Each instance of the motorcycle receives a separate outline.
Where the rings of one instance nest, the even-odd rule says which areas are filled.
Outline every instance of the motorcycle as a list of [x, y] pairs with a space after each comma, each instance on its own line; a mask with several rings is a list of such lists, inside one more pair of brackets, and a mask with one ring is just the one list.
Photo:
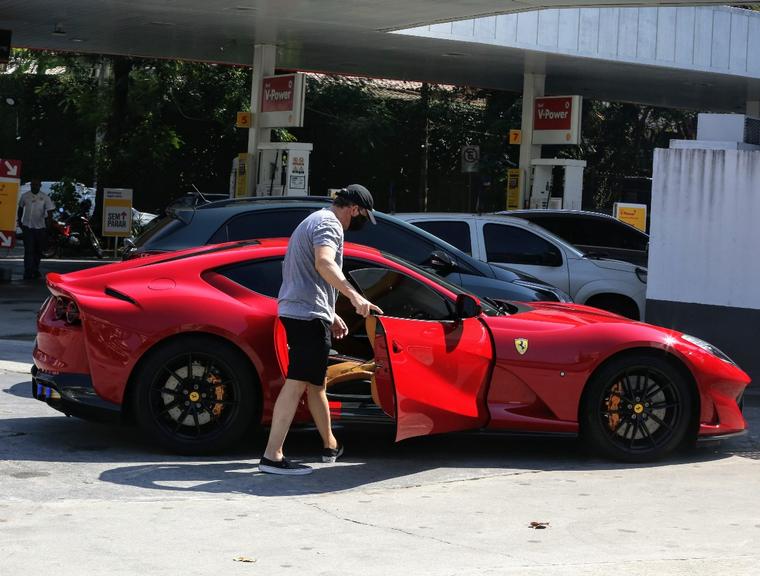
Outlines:
[[78, 255], [93, 253], [99, 258], [103, 258], [104, 254], [100, 242], [92, 229], [89, 218], [82, 212], [68, 216], [59, 208], [59, 218], [54, 218], [49, 226], [46, 245], [42, 252], [44, 258], [55, 258], [65, 254]]

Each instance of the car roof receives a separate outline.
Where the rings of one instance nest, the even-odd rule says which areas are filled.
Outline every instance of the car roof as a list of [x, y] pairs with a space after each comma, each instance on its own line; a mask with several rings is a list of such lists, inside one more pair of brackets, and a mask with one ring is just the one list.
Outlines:
[[420, 217], [424, 219], [431, 218], [436, 218], [457, 221], [461, 221], [467, 219], [494, 222], [498, 223], [507, 220], [523, 228], [526, 228], [540, 235], [548, 236], [554, 241], [579, 256], [583, 256], [583, 252], [565, 240], [545, 228], [526, 219], [513, 217], [500, 213], [474, 214], [473, 213], [441, 212], [434, 213], [428, 212], [422, 213], [400, 213], [395, 215], [402, 219], [411, 219], [416, 217]]
[[606, 213], [592, 211], [576, 210], [552, 209], [522, 209], [524, 210], [504, 211], [497, 212], [501, 215], [511, 215], [525, 219], [535, 216], [538, 221], [545, 216], [554, 216], [562, 218], [582, 217], [587, 218], [595, 218], [613, 222], [620, 226], [631, 229], [644, 236], [649, 237], [647, 233], [632, 225]]
[[204, 210], [223, 207], [232, 208], [238, 208], [246, 211], [253, 207], [259, 206], [264, 207], [268, 207], [279, 204], [291, 206], [295, 203], [320, 203], [324, 205], [328, 205], [332, 203], [332, 198], [324, 196], [292, 196], [288, 197], [276, 196], [261, 196], [259, 197], [252, 197], [232, 198], [214, 201], [197, 207], [197, 210]]

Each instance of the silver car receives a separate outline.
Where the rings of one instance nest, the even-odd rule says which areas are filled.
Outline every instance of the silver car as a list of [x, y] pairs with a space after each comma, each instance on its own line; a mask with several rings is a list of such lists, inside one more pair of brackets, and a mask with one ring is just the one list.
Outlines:
[[403, 213], [396, 216], [433, 234], [477, 258], [498, 266], [506, 266], [525, 272], [553, 285], [570, 295], [575, 302], [611, 311], [633, 319], [644, 319], [647, 269], [627, 262], [588, 255], [547, 230], [524, 219], [495, 214], [481, 215], [458, 213]]

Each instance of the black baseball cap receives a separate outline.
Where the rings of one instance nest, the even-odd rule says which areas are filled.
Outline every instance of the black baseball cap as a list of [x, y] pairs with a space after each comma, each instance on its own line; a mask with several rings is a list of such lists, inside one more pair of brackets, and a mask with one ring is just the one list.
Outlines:
[[365, 209], [366, 209], [369, 220], [372, 224], [376, 224], [376, 220], [373, 213], [374, 209], [374, 203], [373, 198], [369, 190], [361, 184], [352, 184], [337, 191], [335, 196], [339, 196], [352, 203]]

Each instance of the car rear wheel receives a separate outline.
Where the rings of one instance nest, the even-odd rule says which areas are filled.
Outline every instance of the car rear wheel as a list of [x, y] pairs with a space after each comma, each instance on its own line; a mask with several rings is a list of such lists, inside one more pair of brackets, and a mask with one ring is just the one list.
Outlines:
[[216, 452], [224, 449], [240, 438], [251, 423], [256, 411], [257, 396], [253, 371], [244, 355], [232, 347], [212, 338], [194, 336], [175, 340], [153, 353], [138, 370], [134, 399], [135, 416], [139, 426], [147, 436], [171, 451], [192, 455]]
[[655, 460], [663, 457], [684, 443], [692, 432], [692, 424], [696, 416], [693, 387], [680, 371], [663, 357], [643, 353], [618, 358], [605, 365], [590, 381], [584, 395], [580, 413], [581, 434], [594, 450], [602, 454], [619, 460], [633, 462]]

